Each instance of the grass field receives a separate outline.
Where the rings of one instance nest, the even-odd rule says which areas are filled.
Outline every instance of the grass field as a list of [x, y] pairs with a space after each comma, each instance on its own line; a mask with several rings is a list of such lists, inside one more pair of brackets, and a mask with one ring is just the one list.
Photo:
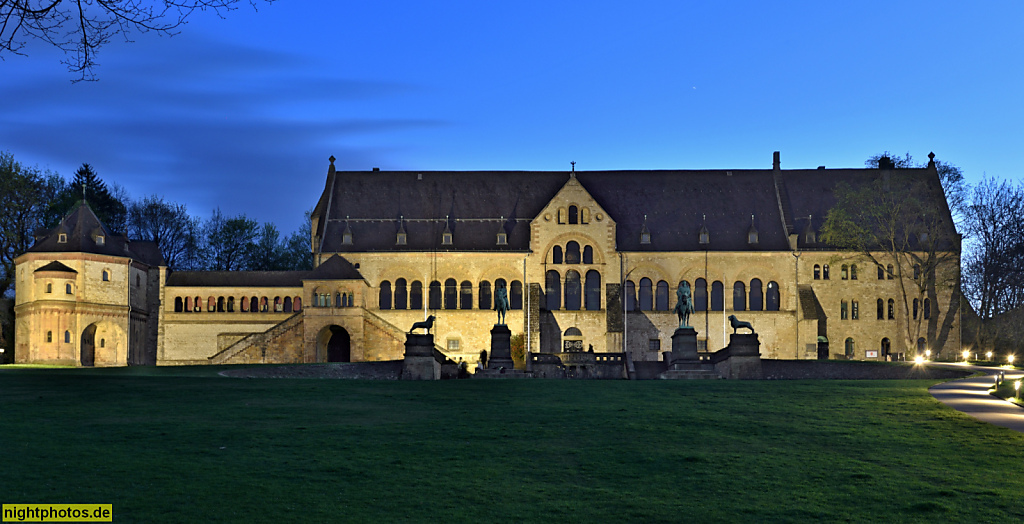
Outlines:
[[0, 369], [0, 501], [7, 503], [112, 503], [116, 522], [553, 521], [715, 522], [871, 521], [880, 522], [1011, 522], [1024, 520], [1024, 435], [975, 421], [936, 402], [926, 391], [932, 381], [511, 381], [373, 382], [331, 380], [229, 379], [214, 375], [219, 368], [126, 368], [86, 370], [48, 369]]

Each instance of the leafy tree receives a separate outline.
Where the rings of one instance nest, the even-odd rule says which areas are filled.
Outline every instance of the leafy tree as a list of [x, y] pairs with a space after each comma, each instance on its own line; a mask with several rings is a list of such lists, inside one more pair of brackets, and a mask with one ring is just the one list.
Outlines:
[[312, 211], [305, 211], [303, 225], [285, 240], [283, 247], [283, 269], [294, 270], [311, 270], [313, 267], [313, 259], [311, 245], [311, 215]]
[[511, 336], [510, 342], [511, 356], [515, 369], [525, 369], [526, 350], [525, 349], [525, 335], [521, 333]]
[[72, 182], [66, 185], [49, 206], [46, 216], [46, 227], [54, 227], [71, 211], [82, 201], [83, 196], [97, 217], [113, 231], [119, 233], [124, 233], [127, 225], [127, 208], [122, 199], [127, 198], [123, 190], [117, 185], [112, 192], [98, 175], [90, 164], [84, 162], [76, 172]]
[[165, 202], [161, 196], [153, 195], [132, 203], [128, 209], [128, 235], [131, 239], [152, 241], [157, 244], [169, 268], [183, 270], [199, 268], [201, 251], [201, 228], [200, 219], [189, 216], [185, 205]]
[[[948, 337], [959, 308], [959, 267], [960, 239], [945, 210], [943, 190], [931, 183], [930, 170], [896, 169], [883, 171], [873, 179], [857, 186], [844, 183], [837, 184], [834, 193], [837, 201], [826, 217], [821, 239], [841, 250], [845, 250], [884, 268], [893, 265], [895, 281], [900, 291], [900, 305], [906, 320], [904, 334], [905, 347], [914, 348], [918, 338], [924, 336], [935, 345], [941, 347]], [[914, 319], [912, 312], [914, 299], [921, 308], [926, 297], [934, 307], [927, 320], [920, 310]], [[939, 304], [940, 291], [950, 291], [948, 302]]]
[[218, 207], [204, 226], [204, 232], [206, 240], [205, 251], [207, 269], [214, 270], [232, 271], [248, 269], [251, 263], [250, 258], [255, 248], [255, 243], [259, 235], [259, 227], [257, 222], [248, 218], [244, 214], [230, 218], [224, 217]]
[[98, 49], [119, 34], [129, 41], [128, 36], [132, 31], [174, 35], [193, 12], [211, 10], [221, 17], [224, 12], [234, 9], [239, 0], [88, 0], [0, 0], [0, 59], [7, 53], [21, 54], [27, 39], [38, 39], [63, 51], [67, 59], [62, 61], [70, 72], [81, 75], [77, 80], [95, 80], [93, 70]]
[[[961, 169], [955, 165], [932, 159], [955, 222], [959, 225], [963, 220], [965, 201], [969, 191]], [[887, 160], [893, 169], [927, 168], [928, 164], [916, 163], [908, 151], [903, 157], [892, 155], [888, 150], [881, 154], [870, 157], [864, 162], [867, 167], [878, 168]]]
[[54, 173], [43, 173], [36, 169], [23, 167], [10, 153], [0, 152], [0, 199], [3, 203], [3, 211], [0, 215], [0, 297], [5, 296], [14, 288], [15, 270], [14, 260], [29, 249], [34, 241], [33, 233], [42, 226], [48, 204], [64, 188], [64, 180]]

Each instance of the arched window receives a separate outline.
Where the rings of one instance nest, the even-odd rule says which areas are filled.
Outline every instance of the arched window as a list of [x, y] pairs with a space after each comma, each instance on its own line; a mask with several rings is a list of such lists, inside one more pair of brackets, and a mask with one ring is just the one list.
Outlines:
[[262, 297], [260, 303], [260, 311], [263, 312], [267, 312], [268, 310], [268, 298], [266, 297]]
[[857, 271], [857, 265], [853, 264], [850, 269], [850, 279], [853, 280], [858, 280]]
[[706, 311], [708, 306], [707, 287], [706, 279], [698, 278], [695, 283], [693, 291], [694, 311]]
[[455, 279], [450, 278], [445, 281], [444, 296], [444, 309], [457, 309], [457, 301], [458, 297], [457, 290], [457, 283]]
[[894, 278], [894, 267], [892, 264], [888, 264], [887, 267], [887, 279], [891, 280], [892, 279]]
[[636, 311], [636, 293], [635, 284], [631, 280], [627, 280], [625, 284], [625, 294], [624, 292], [625, 307], [626, 311]]
[[580, 245], [575, 241], [571, 241], [566, 244], [565, 261], [566, 264], [579, 264], [581, 259], [580, 254]]
[[66, 283], [66, 294], [70, 295], [73, 294], [72, 284], [70, 283]]
[[176, 297], [174, 303], [174, 312], [182, 312], [183, 310], [183, 302], [181, 297]]
[[844, 265], [841, 266], [841, 279], [843, 280], [847, 280], [849, 274], [848, 270], [848, 266], [844, 264]]
[[888, 315], [887, 316], [889, 320], [895, 320], [895, 301], [889, 298], [887, 306], [888, 312], [887, 310]]
[[391, 309], [392, 296], [391, 283], [386, 280], [380, 283], [379, 292], [379, 310], [387, 310]]
[[479, 292], [478, 307], [483, 310], [490, 310], [492, 307], [492, 299], [490, 282], [484, 280], [479, 285]]
[[661, 311], [668, 311], [669, 307], [669, 292], [668, 283], [662, 279], [656, 284], [655, 299], [655, 309]]
[[571, 205], [568, 209], [568, 224], [578, 224], [578, 209], [576, 205]]
[[[259, 307], [258, 298], [254, 295], [250, 300], [250, 306], [249, 311], [253, 313], [257, 313], [259, 311]], [[328, 305], [325, 300], [324, 306]]]
[[846, 300], [842, 300], [841, 303], [841, 312], [840, 319], [843, 320], [847, 320], [848, 318], [848, 304]]
[[335, 307], [340, 308], [345, 307], [346, 298], [339, 292], [335, 293], [334, 301]]
[[818, 281], [821, 277], [821, 269], [820, 265], [816, 264], [813, 267], [813, 279]]
[[410, 287], [409, 308], [417, 310], [423, 308], [423, 287], [421, 281], [413, 281]]
[[913, 301], [912, 306], [912, 318], [915, 320], [919, 319], [918, 318], [919, 304], [919, 300], [915, 298]]
[[931, 314], [930, 299], [926, 298], [925, 298], [923, 302], [923, 315], [924, 319], [930, 319]]
[[472, 309], [473, 303], [472, 284], [468, 281], [463, 281], [460, 285], [460, 309]]
[[548, 310], [559, 310], [561, 307], [561, 285], [560, 276], [557, 271], [549, 270], [546, 274], [546, 284], [545, 288], [546, 300], [546, 305]]
[[749, 307], [750, 311], [763, 311], [763, 299], [762, 282], [756, 278], [751, 280], [750, 284], [749, 299]]
[[222, 296], [217, 298], [217, 312], [224, 312], [226, 303], [225, 301], [225, 297]]
[[740, 281], [736, 281], [734, 284], [733, 303], [733, 311], [746, 311], [746, 287], [744, 282]]
[[70, 331], [68, 331], [66, 330], [64, 334], [64, 342], [66, 343], [70, 343], [71, 341], [71, 336]]
[[202, 312], [202, 304], [201, 297], [197, 296], [195, 296], [193, 302], [193, 312]]
[[242, 312], [249, 312], [249, 301], [247, 297], [243, 296], [240, 300], [240, 308]]
[[103, 270], [102, 273], [102, 279], [104, 282], [109, 281], [109, 273], [107, 270]]
[[583, 256], [582, 254], [584, 264], [593, 264], [593, 247], [588, 245], [583, 248]]
[[590, 222], [590, 218], [591, 214], [589, 208], [585, 207], [584, 206], [581, 210], [581, 216], [580, 216], [582, 225], [583, 224], [587, 224]]
[[595, 270], [590, 270], [586, 272], [585, 289], [585, 308], [588, 310], [601, 310], [601, 276], [599, 272]]
[[767, 286], [766, 303], [766, 311], [779, 311], [780, 307], [780, 292], [779, 285], [774, 281], [770, 281]]
[[216, 310], [216, 300], [214, 297], [210, 296], [207, 300], [207, 312], [215, 312]]
[[[291, 313], [293, 310], [293, 305], [291, 297], [283, 297], [283, 312], [287, 313]], [[231, 310], [232, 302], [233, 298], [231, 298], [228, 303], [229, 305], [229, 311]]]
[[853, 338], [847, 338], [845, 342], [845, 354], [846, 358], [850, 359], [854, 358], [855, 354], [855, 344]]
[[226, 308], [228, 312], [234, 312], [235, 304], [235, 297], [232, 296], [227, 298], [227, 304]]
[[566, 209], [564, 208], [559, 208], [557, 212], [557, 223], [561, 224], [565, 224], [566, 222]]
[[885, 279], [885, 270], [883, 266], [878, 264], [877, 269], [877, 280], [881, 280]]
[[712, 283], [711, 296], [711, 301], [710, 305], [712, 311], [724, 311], [724, 284], [720, 281], [715, 281]]
[[822, 276], [823, 280], [829, 280], [830, 278], [829, 265], [825, 263], [822, 267]]
[[552, 256], [552, 264], [563, 264], [563, 251], [561, 246], [557, 245], [553, 247]]
[[510, 309], [515, 310], [519, 310], [523, 309], [523, 286], [521, 281], [515, 280], [511, 282], [509, 294]]
[[432, 310], [437, 309], [441, 309], [441, 286], [440, 282], [435, 280], [429, 284], [428, 297], [428, 308]]
[[46, 293], [52, 293], [52, 283], [47, 283], [46, 286]]
[[926, 342], [925, 338], [921, 337], [917, 340], [917, 352], [922, 354], [925, 352], [926, 348]]
[[859, 302], [856, 300], [851, 300], [851, 320], [859, 320]]
[[48, 343], [52, 343], [52, 331], [47, 331], [46, 338], [46, 342]]
[[582, 293], [581, 275], [576, 270], [570, 270], [566, 272], [564, 289], [565, 303], [565, 309], [577, 311], [581, 309]]
[[890, 339], [886, 338], [882, 338], [880, 346], [880, 357], [882, 360], [886, 360], [891, 351], [891, 344]]
[[407, 282], [405, 278], [400, 278], [395, 281], [394, 292], [394, 300], [393, 305], [395, 310], [402, 310], [407, 309], [408, 305]]
[[884, 301], [879, 298], [876, 302], [876, 306], [877, 312], [876, 310], [878, 320], [884, 320]]
[[649, 311], [653, 309], [652, 281], [649, 278], [645, 277], [640, 280], [639, 297], [639, 309], [642, 311]]

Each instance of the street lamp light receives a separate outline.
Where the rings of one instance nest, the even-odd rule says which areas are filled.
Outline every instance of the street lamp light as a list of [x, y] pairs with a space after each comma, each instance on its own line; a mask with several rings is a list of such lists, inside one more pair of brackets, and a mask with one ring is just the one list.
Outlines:
[[1010, 354], [1007, 358], [1008, 363], [1011, 365], [1013, 364], [1015, 357], [1013, 354]]
[[962, 353], [964, 362], [966, 363], [969, 360], [969, 356], [970, 354], [969, 350], [964, 350]]
[[992, 351], [987, 351], [986, 354], [987, 360], [991, 361], [993, 353]]

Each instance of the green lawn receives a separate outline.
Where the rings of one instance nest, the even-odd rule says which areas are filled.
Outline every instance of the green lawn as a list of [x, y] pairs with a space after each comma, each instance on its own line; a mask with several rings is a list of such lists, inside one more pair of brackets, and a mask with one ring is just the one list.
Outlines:
[[218, 368], [128, 368], [99, 370], [0, 369], [0, 501], [7, 503], [112, 503], [116, 522], [508, 521], [761, 522], [825, 521], [928, 522], [942, 521], [1008, 522], [1024, 520], [1024, 435], [975, 421], [936, 402], [925, 390], [933, 381], [600, 381], [484, 380], [405, 383], [327, 380], [229, 379], [216, 376]]

